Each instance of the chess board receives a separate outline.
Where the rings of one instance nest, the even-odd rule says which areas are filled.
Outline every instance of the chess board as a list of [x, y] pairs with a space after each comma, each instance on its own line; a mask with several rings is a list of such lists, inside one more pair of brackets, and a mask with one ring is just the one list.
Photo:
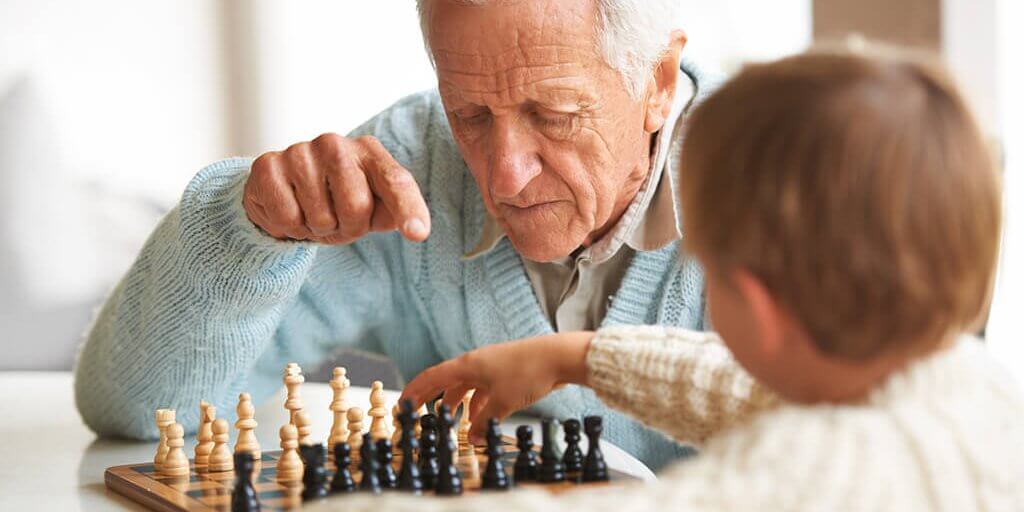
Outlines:
[[[151, 509], [161, 511], [229, 511], [235, 476], [234, 471], [214, 473], [197, 472], [193, 464], [189, 477], [173, 477], [157, 474], [151, 462], [110, 467], [105, 471], [105, 483], [108, 488]], [[281, 451], [264, 451], [256, 467], [253, 480], [263, 511], [289, 510], [301, 506], [302, 482], [285, 485], [276, 481], [276, 464]], [[481, 485], [480, 477], [486, 466], [487, 459], [482, 447], [476, 447], [473, 457], [467, 453], [460, 453], [458, 463], [466, 493], [479, 492]], [[530, 482], [520, 485], [543, 489], [553, 493], [563, 492], [579, 486], [602, 486], [635, 479], [635, 477], [609, 468], [609, 482], [581, 483], [570, 481], [552, 484]], [[506, 470], [511, 477], [514, 461], [518, 453], [514, 438], [506, 436], [504, 440], [505, 448]], [[397, 451], [393, 463], [397, 473], [401, 463], [401, 454]], [[328, 496], [327, 501], [344, 501], [346, 494]], [[361, 474], [354, 470], [353, 476], [358, 484]], [[333, 466], [328, 464], [329, 471], [333, 474]]]

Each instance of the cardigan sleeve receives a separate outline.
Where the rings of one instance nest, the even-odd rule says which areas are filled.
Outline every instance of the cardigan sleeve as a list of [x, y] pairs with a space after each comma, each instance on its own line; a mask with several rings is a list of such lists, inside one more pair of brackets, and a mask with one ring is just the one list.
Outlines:
[[596, 334], [587, 355], [588, 380], [600, 399], [611, 407], [624, 412], [680, 441], [699, 444], [718, 432], [778, 403], [777, 397], [754, 380], [735, 360], [716, 334], [655, 326], [617, 326], [603, 329]]
[[[321, 307], [308, 293], [302, 301], [309, 275], [329, 249], [337, 271], [346, 273], [346, 284], [352, 289], [350, 306], [378, 313], [379, 318], [388, 315], [390, 288], [386, 283], [389, 277], [372, 253], [373, 243], [334, 248], [277, 240], [265, 235], [249, 221], [241, 205], [241, 194], [251, 163], [247, 158], [220, 161], [202, 170], [188, 185], [178, 206], [162, 220], [127, 273], [103, 305], [87, 335], [75, 365], [75, 393], [78, 410], [88, 426], [101, 435], [149, 439], [158, 435], [152, 417], [155, 408], [176, 408], [178, 421], [191, 431], [198, 422], [198, 402], [207, 399], [229, 418], [234, 410], [234, 399], [242, 390], [261, 389], [272, 392], [280, 383], [258, 386], [249, 378], [260, 357], [275, 345], [291, 344], [297, 333], [280, 330], [281, 318]], [[329, 322], [306, 322], [300, 337], [307, 342], [339, 337]], [[348, 315], [366, 324], [377, 320], [372, 316]]]

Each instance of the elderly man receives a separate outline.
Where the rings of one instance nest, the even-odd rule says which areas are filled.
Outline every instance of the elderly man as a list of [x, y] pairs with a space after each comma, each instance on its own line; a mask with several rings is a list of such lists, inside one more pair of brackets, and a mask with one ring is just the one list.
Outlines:
[[[160, 224], [132, 268], [105, 304], [83, 347], [76, 369], [76, 397], [83, 419], [100, 434], [153, 438], [152, 411], [158, 407], [176, 407], [179, 421], [195, 429], [199, 399], [208, 399], [227, 414], [241, 389], [263, 399], [280, 387], [280, 370], [288, 360], [315, 366], [343, 345], [391, 356], [405, 377], [478, 346], [557, 331], [592, 329], [616, 323], [660, 323], [699, 329], [703, 326], [702, 274], [696, 264], [678, 253], [681, 236], [673, 202], [672, 139], [684, 111], [704, 85], [692, 70], [678, 66], [686, 38], [673, 24], [679, 18], [675, 0], [537, 0], [497, 1], [419, 0], [425, 42], [437, 70], [438, 89], [403, 99], [345, 137], [329, 134], [256, 158], [223, 160], [204, 169], [188, 185], [179, 204]], [[624, 417], [606, 410], [590, 392], [569, 386], [541, 403], [536, 412], [553, 416], [606, 415], [607, 437], [655, 468], [686, 452], [682, 447]], [[537, 365], [559, 364], [555, 354]]]

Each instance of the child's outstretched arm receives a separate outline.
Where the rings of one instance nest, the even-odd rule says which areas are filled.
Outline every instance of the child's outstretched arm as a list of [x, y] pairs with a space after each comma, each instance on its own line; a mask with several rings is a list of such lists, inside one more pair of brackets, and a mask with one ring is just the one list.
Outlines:
[[[444, 392], [447, 404], [454, 406], [469, 389], [476, 389], [469, 414], [474, 418], [504, 417], [537, 401], [559, 386], [573, 384], [589, 386], [608, 404], [682, 441], [700, 443], [714, 433], [776, 403], [777, 399], [753, 380], [734, 360], [716, 335], [672, 328], [623, 326], [606, 328], [598, 332], [562, 333], [493, 345], [472, 351], [424, 371], [406, 386], [403, 396], [419, 405]], [[483, 437], [486, 421], [475, 421], [471, 435], [476, 441]]]

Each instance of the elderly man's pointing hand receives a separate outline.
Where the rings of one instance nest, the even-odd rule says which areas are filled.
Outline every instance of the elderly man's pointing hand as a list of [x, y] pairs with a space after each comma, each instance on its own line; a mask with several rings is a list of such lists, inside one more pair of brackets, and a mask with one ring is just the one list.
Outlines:
[[356, 241], [368, 233], [399, 230], [410, 241], [419, 242], [426, 239], [430, 231], [430, 216], [422, 194], [413, 176], [399, 164], [376, 138], [367, 136], [353, 139], [334, 134], [324, 134], [311, 141], [294, 144], [283, 151], [266, 153], [254, 162], [244, 191], [243, 205], [250, 220], [271, 236], [281, 239], [305, 240], [327, 244], [346, 244]]

